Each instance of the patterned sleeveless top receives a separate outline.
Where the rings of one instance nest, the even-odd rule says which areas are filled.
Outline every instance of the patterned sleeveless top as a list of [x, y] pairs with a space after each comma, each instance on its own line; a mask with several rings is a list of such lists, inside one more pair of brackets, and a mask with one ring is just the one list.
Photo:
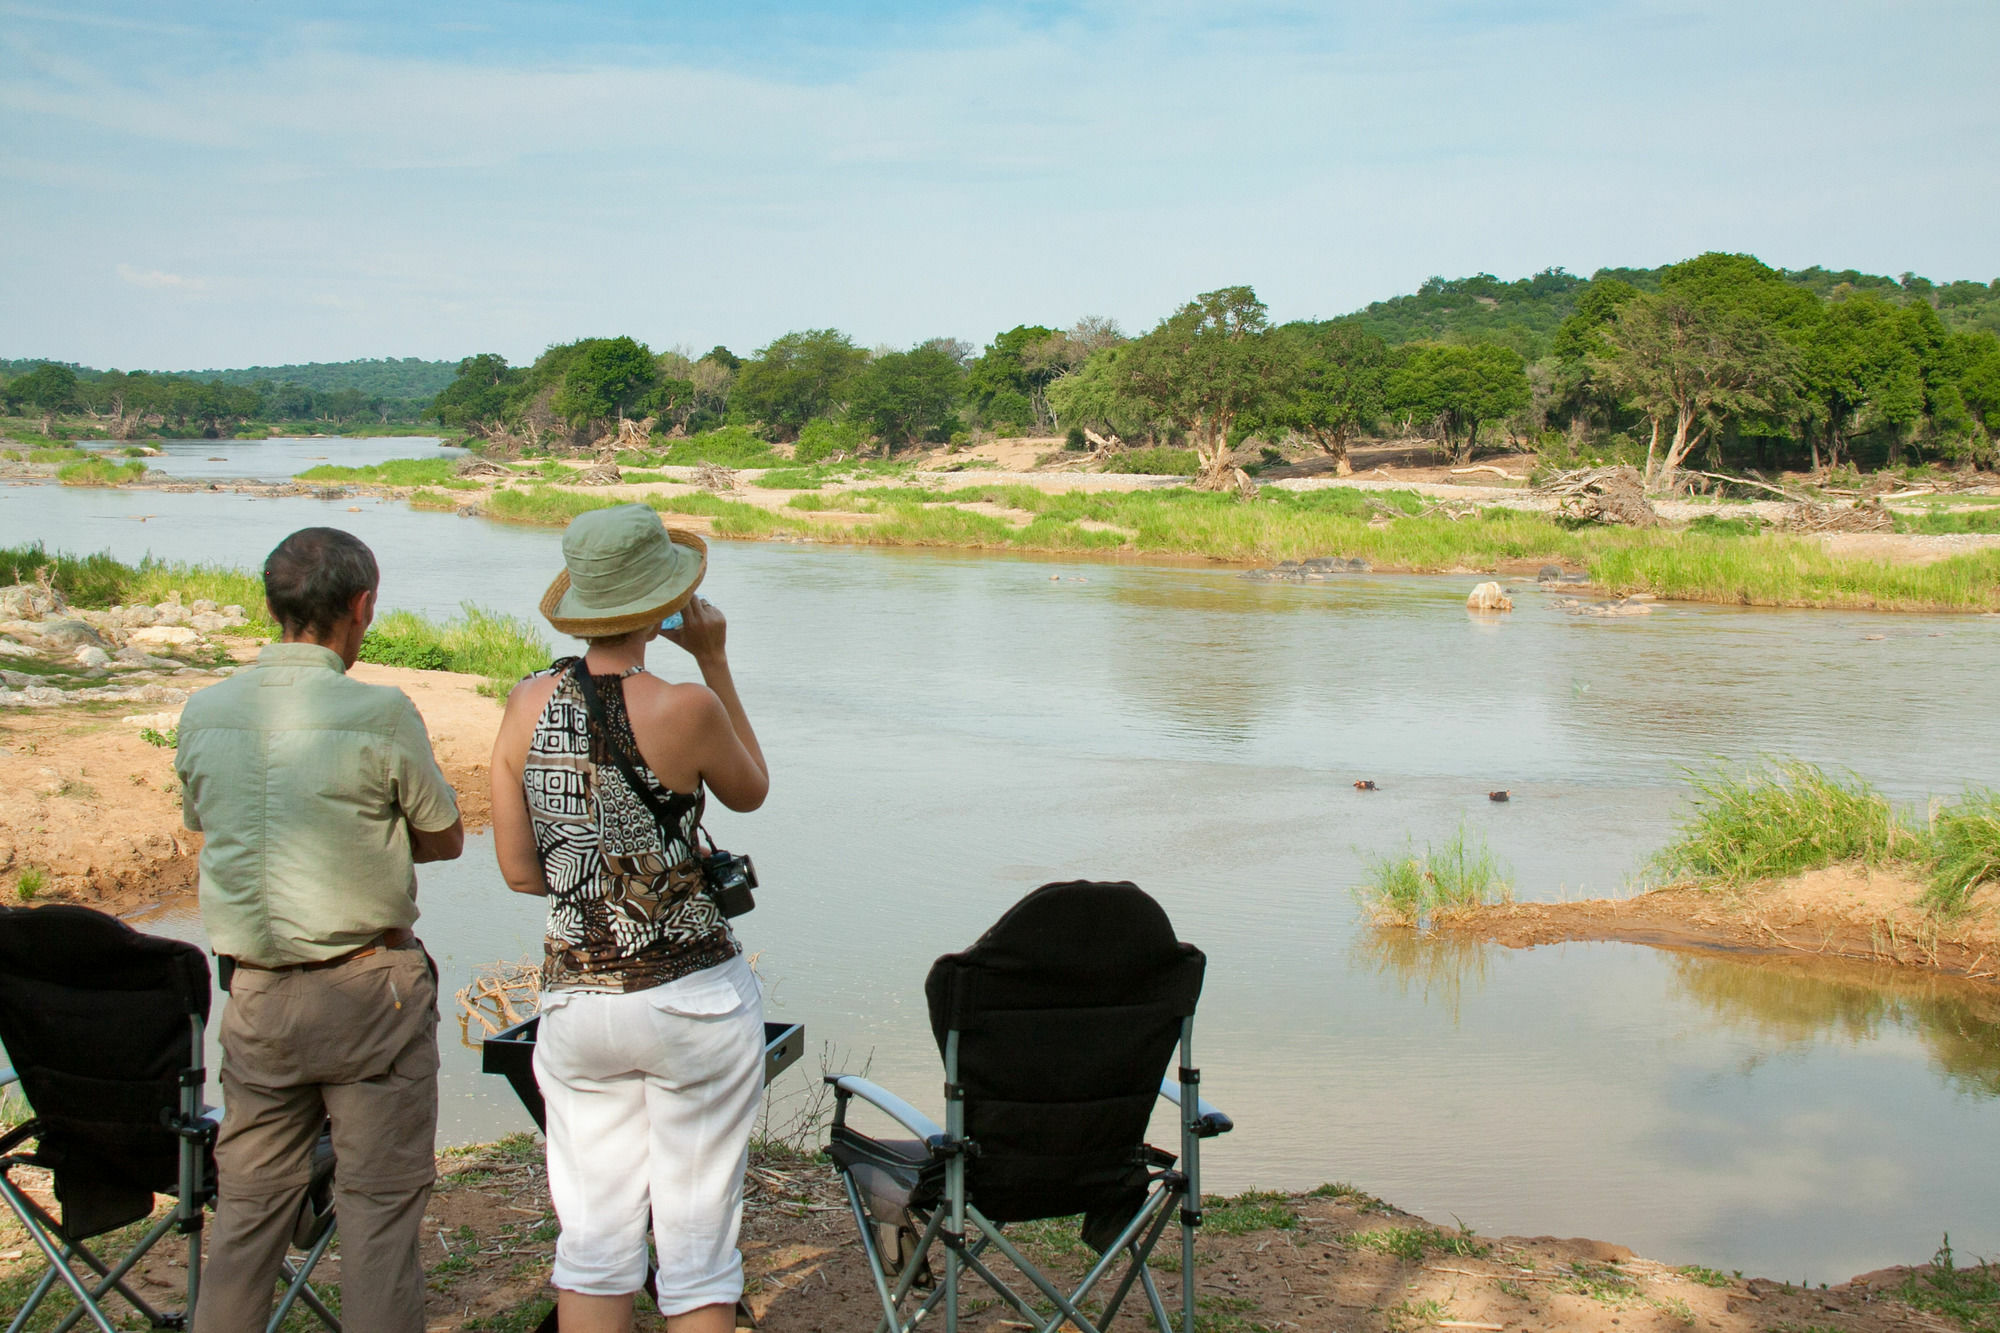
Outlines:
[[[525, 796], [550, 898], [541, 979], [544, 989], [640, 991], [725, 962], [739, 954], [740, 946], [703, 885], [695, 854], [695, 835], [704, 807], [704, 792], [681, 796], [659, 783], [638, 752], [624, 704], [621, 676], [592, 676], [610, 735], [596, 735], [569, 657], [535, 675], [554, 675], [558, 683], [536, 723], [524, 769]], [[667, 809], [666, 824], [631, 789], [612, 754], [616, 744]]]

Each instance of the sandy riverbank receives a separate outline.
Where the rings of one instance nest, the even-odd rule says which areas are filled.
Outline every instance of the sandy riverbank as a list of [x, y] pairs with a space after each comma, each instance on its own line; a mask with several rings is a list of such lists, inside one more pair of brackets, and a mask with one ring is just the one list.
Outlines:
[[[127, 911], [192, 891], [200, 836], [183, 830], [171, 750], [143, 740], [143, 730], [165, 733], [175, 725], [180, 707], [108, 702], [0, 711], [0, 790], [10, 794], [0, 805], [0, 881], [12, 885], [17, 899], [23, 871], [39, 871], [44, 881], [32, 900], [79, 902], [113, 912]], [[468, 828], [483, 828], [489, 819], [487, 764], [501, 711], [499, 702], [476, 693], [480, 677], [356, 664], [355, 679], [397, 686], [412, 696], [425, 720], [441, 764], [457, 791]], [[182, 688], [199, 689], [220, 678], [204, 676], [176, 680]], [[255, 656], [247, 646], [238, 656]]]
[[[1879, 1333], [1960, 1328], [1918, 1308], [1945, 1278], [1932, 1268], [1891, 1268], [1821, 1288], [1650, 1261], [1615, 1243], [1551, 1237], [1496, 1237], [1406, 1214], [1353, 1186], [1331, 1185], [1299, 1194], [1250, 1194], [1208, 1202], [1208, 1224], [1197, 1234], [1198, 1302], [1204, 1328], [1220, 1333], [1392, 1333], [1428, 1328], [1602, 1333], [1700, 1328], [1733, 1333]], [[547, 1285], [555, 1225], [538, 1139], [525, 1135], [440, 1155], [440, 1183], [424, 1222], [428, 1330], [480, 1329], [524, 1333], [540, 1320], [553, 1296]], [[880, 1315], [851, 1220], [829, 1167], [795, 1152], [770, 1148], [753, 1153], [743, 1231], [747, 1303], [767, 1333], [830, 1333], [871, 1328]], [[1087, 1255], [1070, 1222], [1015, 1227], [1031, 1259], [1075, 1282]], [[25, 1288], [35, 1268], [19, 1228], [0, 1220], [0, 1304]], [[183, 1276], [169, 1244], [136, 1271], [139, 1290], [158, 1301], [171, 1301]], [[979, 1303], [984, 1289], [967, 1283], [967, 1329], [998, 1333], [1027, 1327], [1006, 1308]], [[1957, 1284], [2000, 1277], [1959, 1268]], [[323, 1279], [339, 1276], [337, 1251], [318, 1270]], [[647, 1312], [638, 1328], [659, 1331], [666, 1324]], [[1114, 1327], [1145, 1327], [1136, 1309]]]

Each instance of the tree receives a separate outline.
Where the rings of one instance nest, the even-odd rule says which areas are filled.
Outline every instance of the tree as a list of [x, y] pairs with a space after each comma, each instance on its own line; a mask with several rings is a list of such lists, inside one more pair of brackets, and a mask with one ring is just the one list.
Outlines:
[[1386, 345], [1352, 318], [1315, 323], [1303, 322], [1282, 326], [1277, 332], [1285, 372], [1282, 391], [1265, 414], [1270, 424], [1293, 430], [1313, 441], [1322, 453], [1339, 461], [1341, 471], [1348, 471], [1347, 454], [1355, 435], [1378, 416], [1383, 406], [1388, 353]]
[[850, 383], [867, 362], [867, 353], [854, 345], [847, 336], [833, 329], [795, 331], [775, 340], [738, 368], [730, 394], [730, 409], [769, 427], [786, 439], [794, 438], [807, 421], [829, 413], [845, 399]]
[[42, 433], [47, 434], [52, 429], [56, 416], [73, 405], [77, 399], [78, 380], [74, 370], [63, 364], [44, 361], [6, 385], [6, 396], [12, 401], [27, 405], [40, 414], [42, 419]]
[[650, 349], [628, 336], [614, 338], [585, 340], [577, 346], [577, 354], [564, 371], [561, 384], [550, 406], [574, 426], [620, 419], [655, 387], [660, 374]]
[[1414, 343], [1404, 348], [1386, 378], [1385, 398], [1389, 411], [1407, 414], [1419, 421], [1435, 423], [1444, 437], [1452, 461], [1462, 464], [1472, 459], [1482, 424], [1517, 412], [1529, 402], [1530, 391], [1524, 361], [1513, 348], [1492, 344]]
[[1121, 392], [1148, 406], [1153, 414], [1187, 430], [1203, 466], [1197, 485], [1219, 490], [1228, 484], [1231, 431], [1239, 417], [1258, 411], [1270, 400], [1279, 368], [1280, 351], [1269, 327], [1266, 308], [1249, 286], [1237, 286], [1203, 293], [1125, 349], [1117, 362]]
[[1063, 372], [1055, 365], [1046, 361], [1031, 369], [1023, 359], [1042, 343], [1059, 336], [1054, 329], [1037, 325], [1021, 325], [995, 336], [982, 355], [969, 363], [966, 387], [969, 402], [987, 424], [1023, 427], [1046, 425], [1051, 418], [1046, 395], [1047, 385]]
[[1131, 344], [1102, 348], [1077, 371], [1052, 381], [1047, 390], [1053, 425], [1092, 430], [1103, 436], [1126, 439], [1155, 433], [1161, 423], [1149, 403], [1131, 394], [1122, 361]]
[[[1646, 483], [1667, 486], [1690, 451], [1733, 416], [1775, 410], [1791, 389], [1797, 356], [1773, 329], [1741, 304], [1669, 288], [1628, 301], [1620, 309], [1603, 353], [1592, 358], [1593, 369], [1651, 422]], [[1674, 432], [1663, 457], [1658, 456], [1661, 423], [1671, 418]]]
[[883, 444], [885, 454], [902, 445], [920, 440], [944, 438], [956, 425], [954, 410], [963, 396], [964, 372], [950, 353], [930, 341], [904, 353], [890, 353], [876, 358], [853, 379], [848, 410], [852, 415], [866, 421]]
[[522, 380], [523, 372], [509, 367], [506, 357], [490, 353], [471, 356], [461, 360], [457, 376], [433, 401], [430, 412], [444, 427], [485, 433], [506, 417], [511, 401], [511, 391]]

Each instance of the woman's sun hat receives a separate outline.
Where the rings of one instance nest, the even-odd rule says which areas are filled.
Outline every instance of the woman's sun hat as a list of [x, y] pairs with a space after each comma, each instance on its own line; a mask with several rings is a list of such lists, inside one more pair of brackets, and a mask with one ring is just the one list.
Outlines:
[[569, 523], [561, 543], [566, 567], [553, 581], [540, 602], [540, 611], [558, 632], [574, 637], [611, 638], [655, 624], [686, 606], [706, 573], [707, 548], [701, 537], [689, 531], [665, 527], [659, 514], [646, 505], [629, 504], [583, 513]]

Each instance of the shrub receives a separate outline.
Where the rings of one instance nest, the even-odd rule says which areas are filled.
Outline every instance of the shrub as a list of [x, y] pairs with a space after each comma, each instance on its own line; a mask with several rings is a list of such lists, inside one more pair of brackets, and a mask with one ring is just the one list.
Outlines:
[[1079, 425], [1074, 425], [1067, 430], [1065, 437], [1065, 450], [1081, 451], [1088, 448], [1088, 441], [1083, 427]]
[[691, 465], [703, 462], [710, 462], [729, 467], [766, 467], [778, 460], [767, 443], [742, 426], [726, 426], [719, 429], [672, 442], [665, 454], [665, 462], [677, 465]]
[[1108, 462], [1105, 470], [1146, 475], [1194, 476], [1199, 471], [1199, 458], [1194, 450], [1161, 447], [1126, 451]]
[[481, 692], [502, 694], [522, 677], [549, 664], [552, 654], [538, 631], [525, 621], [465, 603], [459, 616], [440, 623], [410, 611], [392, 611], [379, 616], [360, 646], [361, 661], [420, 670], [445, 670], [480, 675], [488, 679]]
[[866, 446], [868, 439], [866, 431], [856, 423], [825, 418], [816, 418], [806, 424], [799, 436], [794, 453], [794, 462], [800, 465], [810, 465], [838, 455], [857, 456]]
[[159, 748], [177, 749], [178, 741], [178, 730], [177, 726], [163, 732], [151, 727], [142, 728], [138, 737], [146, 744]]

